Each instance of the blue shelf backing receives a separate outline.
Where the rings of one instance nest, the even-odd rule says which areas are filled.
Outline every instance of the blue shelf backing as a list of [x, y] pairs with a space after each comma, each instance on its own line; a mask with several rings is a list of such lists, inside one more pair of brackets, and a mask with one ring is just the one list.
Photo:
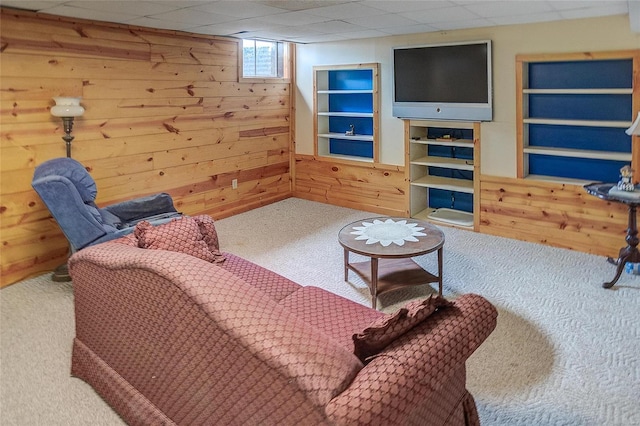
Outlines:
[[473, 194], [444, 190], [433, 188], [428, 188], [428, 192], [429, 208], [448, 208], [473, 213]]
[[360, 135], [373, 135], [373, 122], [371, 118], [353, 117], [329, 117], [329, 132], [336, 133], [344, 133], [350, 129], [350, 125], [353, 123], [355, 134]]
[[572, 61], [550, 62], [536, 62], [528, 64], [529, 88], [534, 89], [569, 89], [616, 88], [632, 88], [633, 68], [633, 63], [632, 59], [614, 60]]
[[441, 146], [443, 145], [429, 145], [427, 149], [428, 156], [441, 157], [452, 158], [456, 158], [468, 160], [473, 160], [473, 148], [469, 147]]
[[529, 118], [544, 118], [549, 119], [621, 121], [629, 120], [632, 115], [632, 94], [623, 95], [615, 94], [529, 94]]
[[619, 179], [619, 172], [622, 167], [629, 163], [622, 161], [603, 160], [584, 158], [563, 157], [534, 154], [529, 154], [528, 158], [529, 162], [529, 174], [596, 181], [609, 182], [617, 182]]
[[473, 140], [473, 129], [456, 129], [448, 128], [428, 127], [427, 138], [430, 139], [442, 138], [448, 136], [452, 138], [461, 139]]
[[583, 149], [601, 151], [607, 151], [627, 153], [631, 152], [631, 137], [625, 133], [625, 129], [620, 128], [600, 127], [567, 126], [536, 124], [529, 124], [529, 146], [540, 147], [554, 147], [568, 149]]
[[473, 171], [461, 170], [456, 169], [444, 168], [430, 166], [428, 167], [429, 175], [434, 176], [453, 178], [458, 179], [473, 180]]
[[328, 72], [328, 82], [329, 90], [373, 90], [373, 70], [369, 69], [358, 70], [350, 69], [348, 70], [332, 70]]
[[373, 113], [373, 93], [352, 94], [329, 94], [329, 110], [333, 112], [345, 112], [368, 113]]
[[344, 155], [366, 158], [373, 158], [373, 145], [371, 142], [354, 140], [330, 139], [329, 142], [329, 151], [331, 154]]

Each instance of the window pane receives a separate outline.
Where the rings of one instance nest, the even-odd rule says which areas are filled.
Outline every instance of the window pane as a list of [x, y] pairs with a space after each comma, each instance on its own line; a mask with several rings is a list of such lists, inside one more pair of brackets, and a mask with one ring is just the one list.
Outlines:
[[243, 40], [243, 77], [283, 78], [285, 74], [285, 43], [272, 41], [252, 40]]
[[256, 49], [254, 40], [243, 40], [243, 76], [255, 76], [255, 55]]
[[255, 76], [277, 76], [275, 58], [276, 60], [276, 51], [274, 42], [256, 41], [256, 59]]

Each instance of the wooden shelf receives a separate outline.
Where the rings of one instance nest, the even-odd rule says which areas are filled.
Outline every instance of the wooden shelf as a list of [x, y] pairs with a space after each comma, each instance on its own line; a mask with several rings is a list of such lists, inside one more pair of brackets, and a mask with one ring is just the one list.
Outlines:
[[370, 94], [374, 93], [373, 90], [318, 90], [317, 93], [320, 94]]
[[429, 166], [453, 169], [472, 171], [474, 170], [473, 160], [469, 160], [456, 158], [445, 157], [425, 156], [411, 161], [411, 164]]
[[630, 121], [616, 121], [594, 120], [573, 120], [555, 119], [533, 118], [526, 118], [521, 121], [526, 124], [536, 124], [549, 125], [570, 126], [597, 127], [627, 128], [631, 126], [632, 122]]
[[474, 182], [471, 180], [459, 179], [436, 176], [423, 176], [411, 182], [411, 185], [445, 190], [459, 192], [470, 193], [474, 193]]
[[354, 117], [373, 118], [374, 114], [370, 112], [332, 112], [326, 111], [328, 112], [318, 112], [317, 115], [320, 116], [328, 116], [339, 117]]
[[373, 135], [346, 135], [342, 133], [323, 133], [318, 135], [318, 137], [337, 139], [349, 140], [366, 141], [373, 142]]
[[633, 89], [629, 88], [623, 88], [599, 89], [594, 89], [523, 89], [523, 94], [623, 94], [621, 95], [629, 94], [633, 94]]
[[440, 225], [446, 225], [450, 226], [469, 230], [473, 230], [473, 225], [469, 226], [447, 222], [435, 219], [430, 216], [438, 209], [432, 208], [427, 208], [412, 215], [413, 218], [428, 221]]
[[617, 152], [607, 151], [587, 150], [569, 149], [549, 147], [523, 147], [523, 152], [527, 154], [531, 154], [555, 156], [578, 158], [583, 158], [618, 161], [631, 161], [632, 157], [631, 153]]
[[373, 163], [373, 159], [370, 158], [353, 156], [338, 154], [321, 154], [322, 157], [326, 157], [337, 160], [347, 160], [350, 162]]
[[430, 145], [457, 147], [473, 148], [473, 140], [465, 139], [458, 139], [446, 141], [447, 140], [423, 139], [412, 139], [410, 142], [412, 143]]

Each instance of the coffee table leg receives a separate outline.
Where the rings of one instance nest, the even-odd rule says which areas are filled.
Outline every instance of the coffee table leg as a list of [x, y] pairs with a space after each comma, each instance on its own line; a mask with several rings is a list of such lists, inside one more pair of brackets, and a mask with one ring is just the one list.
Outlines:
[[443, 294], [443, 248], [441, 247], [438, 251], [438, 275], [439, 295], [442, 296]]
[[344, 249], [344, 280], [347, 281], [348, 281], [348, 275], [349, 257], [349, 251], [346, 249]]
[[378, 258], [371, 258], [371, 277], [370, 290], [372, 298], [372, 308], [376, 310], [377, 300], [377, 294], [378, 272]]

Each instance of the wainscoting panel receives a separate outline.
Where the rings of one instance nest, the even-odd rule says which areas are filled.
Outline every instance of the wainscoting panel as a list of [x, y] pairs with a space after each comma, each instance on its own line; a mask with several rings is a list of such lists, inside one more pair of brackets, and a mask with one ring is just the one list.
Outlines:
[[628, 211], [625, 205], [608, 202], [588, 194], [580, 185], [561, 184], [527, 179], [516, 179], [482, 175], [480, 182], [480, 224], [479, 231], [483, 233], [566, 248], [598, 255], [617, 257], [620, 249], [626, 245], [625, 240], [628, 216]]
[[366, 163], [340, 161], [323, 158], [320, 160], [315, 157], [306, 155], [295, 155], [295, 167], [294, 196], [305, 199], [346, 207], [369, 211], [380, 214], [393, 216], [408, 217], [407, 203], [408, 183], [405, 176], [404, 167], [396, 166], [375, 165]]
[[[97, 181], [99, 206], [162, 191], [172, 194], [179, 210], [189, 215], [208, 214], [219, 219], [291, 196], [290, 159], [290, 83], [238, 82], [238, 42], [234, 39], [143, 28], [50, 16], [1, 8], [0, 89], [0, 166], [0, 212], [2, 237], [1, 286], [10, 284], [26, 277], [51, 270], [65, 262], [68, 250], [65, 238], [31, 186], [32, 175], [36, 166], [49, 159], [65, 156], [62, 121], [49, 115], [54, 96], [81, 96], [86, 113], [74, 121], [72, 157], [81, 162]], [[232, 179], [237, 179], [237, 189], [232, 189]]]

